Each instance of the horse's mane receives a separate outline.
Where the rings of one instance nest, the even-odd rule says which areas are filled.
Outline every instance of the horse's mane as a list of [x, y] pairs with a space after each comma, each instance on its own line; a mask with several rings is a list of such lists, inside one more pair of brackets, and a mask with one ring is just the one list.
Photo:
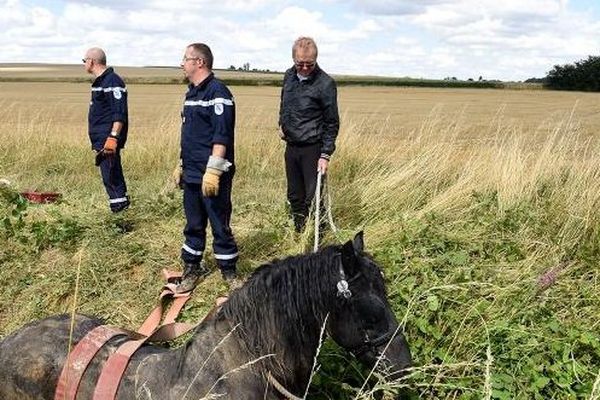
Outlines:
[[275, 353], [280, 360], [284, 357], [288, 360], [292, 358], [295, 362], [307, 361], [298, 359], [306, 349], [316, 349], [322, 324], [327, 313], [339, 305], [340, 301], [336, 296], [336, 284], [340, 280], [341, 246], [328, 246], [316, 253], [294, 256], [279, 260], [275, 260], [256, 269], [243, 287], [232, 294], [221, 310], [220, 316], [228, 320], [232, 327], [236, 326], [235, 335], [239, 337], [240, 341], [253, 356], [258, 357]]

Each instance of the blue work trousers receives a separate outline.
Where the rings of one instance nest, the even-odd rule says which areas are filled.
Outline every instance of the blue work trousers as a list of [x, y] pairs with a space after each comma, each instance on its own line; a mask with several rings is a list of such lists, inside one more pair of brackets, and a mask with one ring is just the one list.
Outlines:
[[103, 182], [104, 185], [109, 198], [109, 204], [111, 211], [116, 212], [120, 211], [128, 207], [130, 203], [127, 193], [127, 187], [123, 173], [121, 162], [120, 149], [118, 149], [113, 155], [105, 156], [99, 165]]
[[183, 201], [186, 220], [186, 225], [183, 232], [185, 237], [185, 241], [182, 247], [181, 258], [186, 263], [201, 263], [206, 244], [206, 229], [208, 222], [210, 222], [213, 238], [213, 254], [221, 271], [235, 271], [238, 258], [238, 249], [230, 225], [232, 209], [231, 199], [232, 173], [225, 173], [220, 177], [219, 191], [218, 195], [213, 197], [204, 197], [201, 192], [201, 185], [192, 183], [184, 182], [183, 187]]

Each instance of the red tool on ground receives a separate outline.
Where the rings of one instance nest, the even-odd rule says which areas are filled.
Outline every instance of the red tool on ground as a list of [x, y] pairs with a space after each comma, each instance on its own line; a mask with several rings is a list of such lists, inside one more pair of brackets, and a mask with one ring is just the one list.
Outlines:
[[45, 204], [43, 203], [51, 203], [55, 202], [61, 198], [62, 196], [60, 193], [54, 192], [27, 191], [19, 193], [31, 203]]

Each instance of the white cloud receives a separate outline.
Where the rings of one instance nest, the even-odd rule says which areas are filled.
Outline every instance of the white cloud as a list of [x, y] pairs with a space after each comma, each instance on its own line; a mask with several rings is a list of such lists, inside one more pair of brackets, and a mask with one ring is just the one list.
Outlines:
[[312, 12], [300, 7], [292, 6], [284, 9], [276, 15], [270, 23], [265, 26], [290, 38], [295, 38], [301, 35], [317, 37], [322, 36], [328, 29], [322, 20], [322, 13], [315, 11]]
[[422, 0], [418, 1], [406, 0], [381, 0], [377, 1], [359, 0], [354, 0], [353, 3], [359, 9], [369, 14], [378, 15], [384, 15], [388, 16], [393, 15], [409, 15], [421, 13], [427, 7], [431, 5], [439, 5], [452, 1], [450, 0]]
[[0, 0], [0, 20], [3, 30], [0, 40], [0, 62], [25, 61], [73, 62], [81, 57], [87, 47], [97, 45], [106, 48], [111, 63], [118, 65], [177, 65], [186, 44], [199, 41], [209, 44], [215, 54], [217, 68], [250, 62], [252, 67], [282, 70], [291, 65], [291, 44], [300, 35], [313, 36], [319, 45], [319, 63], [329, 72], [380, 75], [436, 77], [455, 76], [464, 78], [482, 75], [488, 78], [519, 79], [544, 75], [554, 64], [572, 62], [598, 52], [600, 45], [600, 23], [590, 15], [574, 11], [572, 4], [578, 0], [431, 0], [382, 0], [378, 2], [329, 0], [320, 2], [309, 0], [301, 4], [285, 0], [226, 0], [219, 2], [204, 0], [193, 2], [153, 0], [135, 1], [108, 0], [101, 2], [84, 1]]

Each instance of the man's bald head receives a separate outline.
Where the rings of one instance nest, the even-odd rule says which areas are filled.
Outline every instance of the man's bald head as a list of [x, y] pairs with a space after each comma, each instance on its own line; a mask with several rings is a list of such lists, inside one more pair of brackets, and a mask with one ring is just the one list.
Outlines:
[[87, 50], [86, 54], [86, 58], [89, 58], [95, 61], [97, 64], [105, 66], [107, 65], [106, 52], [105, 54], [104, 50], [98, 47], [94, 47]]

